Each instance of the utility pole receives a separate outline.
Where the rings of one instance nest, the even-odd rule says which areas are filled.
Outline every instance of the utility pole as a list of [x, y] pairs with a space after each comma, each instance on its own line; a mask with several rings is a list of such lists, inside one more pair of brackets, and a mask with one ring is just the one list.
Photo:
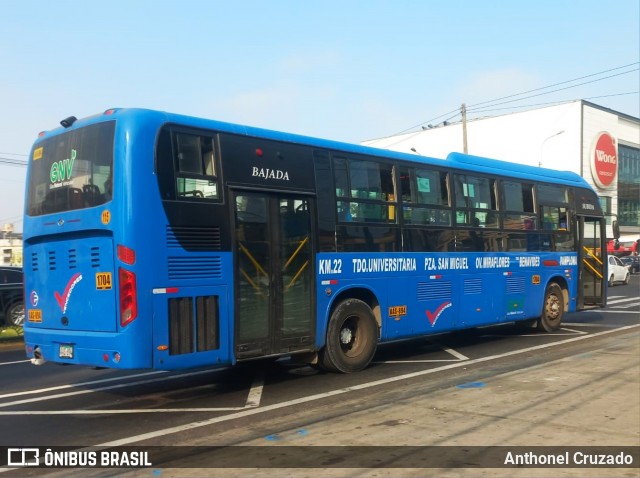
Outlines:
[[463, 152], [468, 155], [467, 134], [467, 124], [466, 109], [466, 105], [463, 103], [461, 106], [462, 125], [463, 139]]

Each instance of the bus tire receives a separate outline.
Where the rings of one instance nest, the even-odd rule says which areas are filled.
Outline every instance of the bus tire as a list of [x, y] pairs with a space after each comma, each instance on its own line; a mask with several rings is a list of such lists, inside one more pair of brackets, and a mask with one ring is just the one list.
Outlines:
[[537, 329], [546, 332], [551, 332], [558, 329], [562, 320], [564, 312], [564, 296], [562, 288], [557, 283], [550, 283], [545, 292], [543, 306], [541, 315], [537, 322]]
[[375, 354], [378, 336], [376, 320], [370, 307], [363, 301], [356, 299], [348, 299], [338, 304], [330, 318], [327, 332], [325, 348], [320, 351], [320, 365], [322, 369], [333, 372], [348, 373], [356, 372], [366, 368]]

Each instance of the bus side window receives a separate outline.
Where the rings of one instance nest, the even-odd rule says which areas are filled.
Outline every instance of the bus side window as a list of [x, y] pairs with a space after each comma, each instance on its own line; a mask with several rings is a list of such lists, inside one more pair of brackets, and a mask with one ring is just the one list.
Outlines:
[[216, 164], [213, 137], [182, 133], [177, 133], [175, 137], [177, 174], [176, 183], [178, 197], [193, 199], [219, 199], [218, 181], [216, 175]]
[[394, 169], [392, 164], [334, 157], [333, 166], [337, 201], [336, 206], [337, 217], [340, 222], [360, 222], [397, 223], [396, 217]]
[[499, 217], [497, 213], [498, 208], [496, 194], [495, 180], [492, 178], [469, 176], [460, 174], [454, 174], [455, 190], [456, 222], [459, 225], [465, 225], [473, 227], [480, 227], [499, 228]]
[[554, 230], [567, 231], [569, 228], [567, 210], [567, 208], [561, 207], [542, 206], [542, 228], [545, 230]]
[[506, 211], [503, 213], [504, 227], [506, 229], [532, 230], [537, 229], [537, 219], [535, 215], [533, 195], [533, 184], [505, 180], [501, 182], [502, 207]]
[[186, 134], [177, 134], [176, 137], [179, 171], [182, 173], [187, 173], [202, 174], [202, 160], [200, 144], [200, 137]]
[[400, 181], [402, 193], [402, 199], [403, 219], [406, 224], [419, 225], [451, 225], [451, 214], [449, 210], [449, 198], [447, 182], [447, 173], [435, 170], [400, 168]]

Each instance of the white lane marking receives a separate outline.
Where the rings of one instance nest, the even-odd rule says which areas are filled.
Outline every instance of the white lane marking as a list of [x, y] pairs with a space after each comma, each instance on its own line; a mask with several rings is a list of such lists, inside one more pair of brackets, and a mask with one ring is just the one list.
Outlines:
[[[606, 313], [609, 314], [636, 314], [637, 316], [638, 312], [637, 311], [625, 310], [616, 310], [606, 309]], [[588, 313], [599, 312], [599, 311], [593, 310], [590, 310], [586, 311], [582, 311], [581, 314], [584, 313]], [[601, 311], [600, 312], [604, 313], [605, 312]]]
[[462, 360], [456, 359], [438, 359], [440, 360], [432, 359], [434, 360], [428, 359], [422, 360], [399, 360], [377, 361], [371, 363], [380, 364], [398, 364], [421, 363], [446, 363], [459, 362]]
[[620, 309], [624, 308], [626, 309], [639, 306], [640, 304], [640, 302], [635, 302], [633, 303], [616, 306], [612, 307], [615, 309]]
[[611, 301], [607, 301], [607, 306], [620, 303], [633, 301], [639, 299], [636, 297], [632, 297], [630, 298], [625, 298]]
[[[558, 336], [579, 335], [583, 335], [588, 333], [585, 331], [580, 331], [563, 327], [558, 330], [564, 330], [572, 333], [569, 334], [565, 333], [547, 333], [539, 334], [541, 333], [535, 334], [521, 334], [517, 336], [521, 337], [539, 337]], [[581, 325], [580, 323], [575, 325]]]
[[30, 362], [30, 360], [20, 360], [22, 361], [4, 362], [0, 363], [0, 366], [5, 365], [9, 365], [23, 363]]
[[40, 416], [63, 415], [112, 415], [156, 413], [183, 412], [213, 412], [236, 411], [244, 410], [248, 407], [222, 407], [218, 408], [202, 408], [148, 409], [103, 409], [89, 410], [85, 409], [75, 410], [56, 410], [52, 411], [48, 410], [18, 411], [0, 411], [0, 416]]
[[446, 346], [443, 346], [435, 342], [430, 342], [434, 345], [440, 347], [444, 351], [456, 357], [455, 359], [435, 359], [413, 360], [398, 360], [378, 361], [372, 362], [375, 363], [395, 364], [412, 363], [433, 363], [452, 362], [456, 362], [464, 360], [468, 360], [470, 359], [457, 351]]
[[122, 446], [206, 426], [264, 413], [288, 407], [307, 403], [355, 391], [364, 390], [386, 384], [419, 377], [438, 372], [466, 366], [521, 354], [596, 337], [610, 334], [614, 332], [639, 328], [640, 324], [627, 326], [586, 335], [575, 336], [568, 339], [504, 353], [445, 365], [432, 369], [419, 371], [334, 390], [261, 407], [248, 409], [230, 414], [145, 433], [103, 443], [94, 446], [106, 447]]
[[[213, 412], [238, 411], [258, 407], [260, 403], [264, 384], [264, 377], [261, 375], [255, 378], [250, 389], [244, 406], [240, 407], [184, 408], [130, 409], [104, 409], [56, 410], [52, 411], [44, 410], [12, 411], [0, 411], [0, 416], [5, 415], [71, 415], [115, 414], [154, 413], [183, 412]], [[118, 385], [99, 389], [87, 390], [32, 399], [16, 401], [4, 404], [0, 404], [0, 407], [5, 407], [40, 401], [83, 394], [101, 390], [125, 387], [131, 385], [145, 384], [158, 380], [146, 380], [132, 383]], [[162, 378], [165, 380], [216, 371], [217, 370], [210, 370], [170, 377]]]
[[259, 406], [264, 386], [264, 376], [262, 373], [256, 377], [253, 382], [246, 401], [245, 408], [254, 408]]
[[444, 350], [454, 356], [460, 360], [469, 360], [469, 358], [453, 349], [452, 349], [448, 347], [444, 347]]
[[53, 391], [92, 385], [116, 381], [121, 381], [127, 379], [159, 374], [166, 374], [166, 371], [153, 371], [144, 373], [119, 377], [96, 380], [52, 387], [5, 394], [0, 394], [0, 399], [18, 396], [39, 394]]
[[[84, 390], [77, 390], [72, 392], [62, 393], [41, 397], [19, 400], [0, 404], [0, 409], [11, 406], [50, 400], [60, 398], [109, 390], [119, 389], [132, 386], [143, 385], [155, 382], [169, 380], [180, 379], [180, 378], [216, 372], [224, 369], [213, 369], [162, 377], [153, 379], [142, 380]], [[83, 384], [67, 385], [59, 387], [53, 387], [52, 390], [63, 388], [77, 387], [81, 385], [100, 383], [101, 381], [87, 382]], [[0, 397], [0, 398], [18, 395], [19, 393], [14, 394], [8, 394]], [[153, 372], [145, 375], [148, 375], [159, 372]], [[34, 392], [30, 390], [30, 395]], [[116, 379], [107, 379], [111, 381]]]

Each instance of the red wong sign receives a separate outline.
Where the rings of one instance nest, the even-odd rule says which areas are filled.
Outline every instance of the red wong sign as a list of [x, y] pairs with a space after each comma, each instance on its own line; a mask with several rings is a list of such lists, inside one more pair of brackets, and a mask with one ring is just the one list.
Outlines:
[[608, 132], [602, 132], [597, 135], [592, 151], [591, 160], [591, 170], [594, 181], [598, 187], [604, 188], [608, 188], [613, 185], [617, 175], [618, 167], [618, 159], [616, 141]]

